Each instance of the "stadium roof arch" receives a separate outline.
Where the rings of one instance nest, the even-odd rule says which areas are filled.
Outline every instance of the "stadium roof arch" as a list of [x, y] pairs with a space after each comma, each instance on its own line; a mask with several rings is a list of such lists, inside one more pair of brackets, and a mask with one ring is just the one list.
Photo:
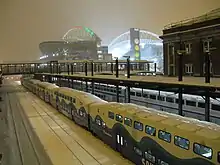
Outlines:
[[[140, 48], [141, 60], [145, 60], [154, 61], [156, 64], [157, 62], [157, 70], [161, 72], [163, 72], [163, 43], [161, 39], [160, 40], [159, 35], [153, 33], [142, 29], [140, 29]], [[134, 55], [132, 54], [130, 42], [130, 31], [128, 31], [124, 33], [115, 38], [108, 46], [109, 53], [112, 53], [112, 56], [117, 58], [122, 59], [126, 56], [130, 56], [130, 60], [134, 60]]]
[[74, 54], [78, 49], [84, 51], [90, 50], [95, 48], [96, 47], [101, 43], [101, 39], [98, 36], [94, 31], [87, 27], [81, 26], [75, 26], [66, 32], [60, 40], [54, 41], [45, 41], [40, 43], [39, 46], [40, 49], [43, 55], [39, 58], [42, 59], [62, 55]]
[[66, 32], [63, 37], [62, 39], [66, 42], [75, 42], [86, 41], [90, 41], [101, 42], [101, 40], [95, 32], [91, 29], [87, 27], [80, 26], [76, 26]]

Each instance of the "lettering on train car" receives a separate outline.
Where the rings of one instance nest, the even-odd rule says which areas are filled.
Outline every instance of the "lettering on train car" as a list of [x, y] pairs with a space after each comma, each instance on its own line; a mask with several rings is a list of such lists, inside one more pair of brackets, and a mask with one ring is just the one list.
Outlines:
[[[145, 165], [157, 165], [155, 164], [160, 165], [170, 165], [164, 161], [163, 161], [159, 159], [157, 159], [157, 163], [156, 164], [155, 159], [153, 160], [154, 162], [153, 164], [152, 161], [150, 161], [144, 158], [142, 158], [142, 164]], [[146, 154], [146, 153], [145, 152], [145, 154]], [[155, 157], [154, 156], [154, 158], [155, 158]]]
[[142, 164], [145, 165], [156, 165], [152, 163], [147, 160], [146, 161], [143, 157], [142, 160]]

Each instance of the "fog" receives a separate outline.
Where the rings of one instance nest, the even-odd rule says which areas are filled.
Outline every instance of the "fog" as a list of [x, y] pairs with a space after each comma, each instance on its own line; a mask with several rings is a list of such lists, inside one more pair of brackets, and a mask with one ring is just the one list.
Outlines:
[[63, 35], [70, 29], [75, 26], [86, 26], [92, 28], [102, 39], [105, 45], [109, 44], [111, 40], [131, 27], [135, 27], [144, 29], [160, 35], [164, 26], [172, 22], [179, 21], [183, 19], [194, 17], [207, 12], [220, 6], [219, 0], [138, 0], [35, 0], [0, 0], [0, 37], [0, 61], [33, 60], [38, 59], [40, 55], [39, 46], [39, 42], [51, 40], [60, 40]]

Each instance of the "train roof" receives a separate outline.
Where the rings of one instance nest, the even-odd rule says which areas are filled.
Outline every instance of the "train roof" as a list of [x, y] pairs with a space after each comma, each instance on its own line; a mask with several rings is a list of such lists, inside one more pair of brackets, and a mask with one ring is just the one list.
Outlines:
[[86, 92], [80, 91], [65, 87], [60, 87], [58, 91], [71, 97], [73, 96], [79, 98], [81, 102], [88, 104], [95, 102], [103, 102], [101, 103], [105, 102], [105, 103], [108, 101], [105, 101], [100, 98], [96, 96]]
[[35, 79], [31, 79], [30, 81], [34, 84], [36, 84], [42, 81]]
[[[183, 94], [183, 98], [184, 100], [193, 101], [198, 101], [204, 103], [205, 101], [205, 100], [202, 96], [192, 95], [187, 94]], [[178, 93], [170, 92], [160, 91], [160, 96], [168, 97], [177, 98], [178, 100]], [[155, 90], [145, 89], [143, 89], [144, 94], [146, 92], [150, 94], [152, 94], [159, 95], [159, 91]], [[211, 102], [216, 104], [220, 104], [220, 100], [219, 98], [215, 99], [211, 98], [210, 99]], [[137, 92], [135, 91], [142, 92], [142, 89], [138, 88], [132, 88], [131, 91]]]
[[55, 84], [50, 83], [46, 82], [39, 82], [38, 85], [44, 87], [48, 89], [58, 88], [60, 87]]
[[192, 118], [184, 117], [179, 115], [173, 114], [167, 112], [159, 111], [154, 109], [141, 106], [129, 103], [129, 104], [122, 103], [120, 104], [115, 103], [115, 104], [110, 105], [122, 112], [121, 113], [125, 112], [129, 114], [134, 115], [142, 119], [145, 119], [160, 123], [163, 125], [172, 126], [170, 127], [175, 127], [185, 132], [190, 132], [199, 136], [201, 136], [208, 139], [220, 139], [220, 126], [216, 124], [204, 121], [202, 121]]

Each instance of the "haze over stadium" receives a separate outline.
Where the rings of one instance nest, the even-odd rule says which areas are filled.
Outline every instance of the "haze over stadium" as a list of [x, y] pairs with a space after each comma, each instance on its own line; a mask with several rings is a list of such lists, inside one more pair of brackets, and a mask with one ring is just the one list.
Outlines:
[[[79, 1], [75, 0], [67, 0], [63, 1], [55, 0], [42, 0], [34, 1], [22, 0], [18, 1], [10, 0], [1, 0], [0, 5], [0, 19], [1, 23], [0, 30], [1, 37], [0, 44], [0, 50], [1, 60], [5, 61], [28, 60], [32, 60], [39, 59], [41, 54], [39, 48], [39, 43], [49, 40], [54, 41], [61, 39], [64, 33], [73, 27], [79, 25], [89, 27], [97, 33], [102, 40], [104, 45], [108, 45], [112, 40], [132, 27], [135, 27], [145, 29], [150, 32], [160, 35], [164, 25], [173, 22], [205, 13], [219, 6], [219, 0], [192, 0], [181, 1], [169, 0], [164, 1], [154, 0], [139, 0], [135, 1], [131, 0], [110, 1], [104, 0], [92, 0], [94, 1], [83, 0]], [[187, 11], [180, 9], [187, 9]]]

